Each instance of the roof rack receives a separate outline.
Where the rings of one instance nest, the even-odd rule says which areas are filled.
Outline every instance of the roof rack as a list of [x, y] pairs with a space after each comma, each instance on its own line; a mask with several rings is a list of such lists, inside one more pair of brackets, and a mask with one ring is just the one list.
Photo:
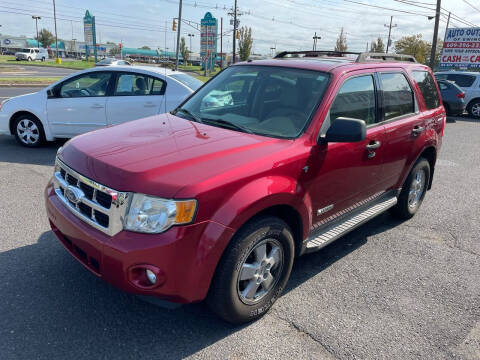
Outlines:
[[310, 51], [284, 51], [278, 54], [273, 58], [278, 59], [285, 58], [289, 55], [302, 55], [305, 57], [345, 57], [345, 55], [357, 55], [355, 62], [357, 63], [369, 61], [392, 61], [417, 62], [414, 56], [410, 55], [400, 54], [363, 52], [333, 51], [324, 50], [318, 51]]

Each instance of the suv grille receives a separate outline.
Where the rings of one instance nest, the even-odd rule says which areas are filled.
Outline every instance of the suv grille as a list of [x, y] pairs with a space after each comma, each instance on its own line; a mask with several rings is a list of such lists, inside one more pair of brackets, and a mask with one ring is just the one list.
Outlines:
[[127, 203], [128, 193], [114, 190], [85, 177], [67, 166], [57, 158], [53, 180], [56, 194], [65, 205], [71, 211], [78, 217], [97, 229], [107, 234], [113, 236], [124, 228], [121, 220], [125, 215]]

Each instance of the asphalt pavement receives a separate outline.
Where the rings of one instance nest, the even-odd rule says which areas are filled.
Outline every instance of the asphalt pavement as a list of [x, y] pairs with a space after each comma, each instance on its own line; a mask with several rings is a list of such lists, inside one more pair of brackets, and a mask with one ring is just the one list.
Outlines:
[[43, 66], [16, 65], [15, 65], [9, 64], [0, 66], [0, 77], [4, 78], [7, 77], [11, 77], [16, 78], [25, 76], [26, 77], [62, 77], [78, 71], [77, 70], [62, 68]]
[[409, 221], [399, 222], [386, 213], [320, 251], [298, 259], [285, 292], [268, 314], [255, 323], [237, 327], [224, 323], [213, 315], [203, 303], [168, 309], [158, 307], [115, 289], [90, 273], [67, 253], [50, 230], [44, 208], [43, 190], [52, 173], [56, 150], [63, 143], [57, 142], [35, 150], [18, 146], [12, 137], [0, 135], [0, 217], [2, 224], [0, 239], [0, 359], [177, 359], [184, 358], [209, 359], [446, 359], [480, 360], [480, 159], [480, 122], [460, 117], [456, 122], [447, 124], [446, 133], [436, 169], [434, 183], [417, 215]]

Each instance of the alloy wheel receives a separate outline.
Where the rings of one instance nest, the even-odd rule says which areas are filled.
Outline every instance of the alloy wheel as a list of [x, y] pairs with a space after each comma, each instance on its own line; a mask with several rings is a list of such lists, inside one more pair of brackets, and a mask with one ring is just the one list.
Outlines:
[[408, 198], [408, 206], [412, 209], [417, 207], [421, 201], [425, 188], [426, 181], [425, 170], [419, 169], [415, 174], [415, 175], [410, 186]]
[[17, 133], [19, 138], [24, 144], [31, 145], [35, 144], [39, 141], [40, 137], [40, 132], [37, 126], [32, 120], [28, 119], [23, 119], [18, 122], [17, 127]]
[[472, 105], [471, 110], [472, 114], [477, 117], [480, 117], [480, 103], [476, 103]]
[[237, 292], [239, 297], [242, 302], [248, 305], [256, 304], [268, 294], [276, 285], [281, 275], [284, 261], [284, 255], [282, 246], [279, 241], [272, 239], [265, 239], [254, 247], [246, 257], [240, 269], [237, 284]]

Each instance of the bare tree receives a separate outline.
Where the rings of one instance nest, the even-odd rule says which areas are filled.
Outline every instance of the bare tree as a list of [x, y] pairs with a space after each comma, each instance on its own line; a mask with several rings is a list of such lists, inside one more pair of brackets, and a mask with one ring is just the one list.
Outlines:
[[347, 46], [347, 42], [343, 27], [342, 26], [341, 31], [336, 41], [335, 50], [335, 51], [339, 51], [342, 52], [347, 51], [348, 47]]

